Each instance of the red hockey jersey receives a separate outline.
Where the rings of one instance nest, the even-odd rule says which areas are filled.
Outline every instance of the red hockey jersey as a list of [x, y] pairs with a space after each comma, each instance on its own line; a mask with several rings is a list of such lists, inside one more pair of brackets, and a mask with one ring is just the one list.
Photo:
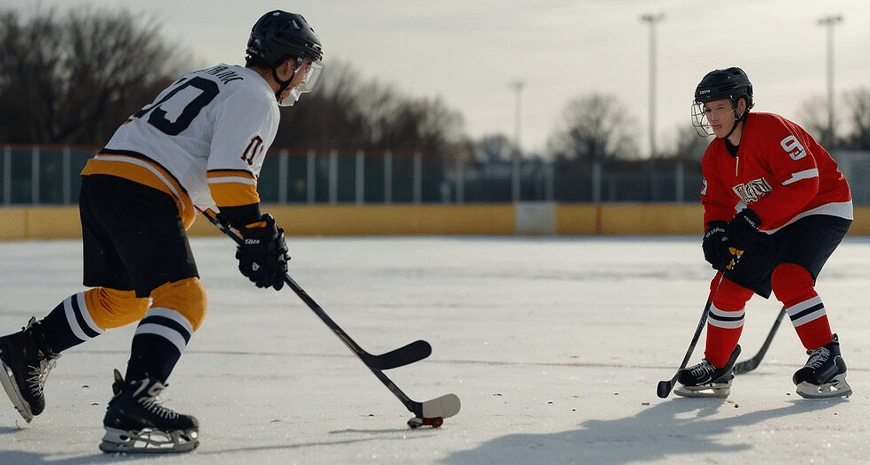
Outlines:
[[715, 138], [705, 151], [702, 162], [703, 185], [701, 194], [705, 226], [711, 221], [730, 221], [738, 211], [747, 206], [757, 213], [761, 221], [760, 230], [769, 233], [808, 215], [820, 214], [853, 219], [851, 193], [847, 182], [828, 152], [798, 125], [778, 115], [767, 113], [749, 113], [745, 122], [737, 156], [732, 156], [726, 147], [724, 139]]

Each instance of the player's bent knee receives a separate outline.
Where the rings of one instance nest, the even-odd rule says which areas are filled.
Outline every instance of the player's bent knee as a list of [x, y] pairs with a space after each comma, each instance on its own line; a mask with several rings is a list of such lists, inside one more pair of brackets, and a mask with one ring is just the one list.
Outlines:
[[124, 291], [106, 288], [95, 288], [84, 292], [86, 306], [94, 324], [103, 329], [108, 329], [120, 327], [141, 320], [150, 307], [150, 300], [146, 298], [137, 298], [134, 291]]
[[728, 279], [723, 279], [716, 289], [711, 290], [712, 294], [713, 303], [718, 309], [726, 311], [735, 311], [743, 309], [748, 301], [753, 296], [753, 291], [735, 283]]
[[183, 315], [190, 323], [194, 331], [199, 328], [207, 313], [207, 294], [199, 279], [194, 277], [164, 284], [152, 291], [152, 307], [168, 308], [176, 311]]
[[814, 288], [815, 282], [808, 270], [799, 265], [791, 263], [784, 263], [777, 266], [774, 270], [771, 276], [771, 285], [774, 293], [779, 301], [786, 303], [796, 300], [802, 300], [808, 296], [815, 294]]

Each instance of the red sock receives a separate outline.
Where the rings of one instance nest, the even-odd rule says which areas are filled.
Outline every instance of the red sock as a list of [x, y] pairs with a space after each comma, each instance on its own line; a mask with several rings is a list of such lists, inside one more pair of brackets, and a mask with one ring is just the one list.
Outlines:
[[726, 365], [737, 345], [742, 332], [744, 320], [744, 306], [754, 292], [738, 285], [727, 279], [723, 279], [718, 288], [711, 291], [712, 302], [708, 319], [705, 358], [715, 367], [722, 368]]
[[[737, 345], [743, 329], [744, 310], [726, 312], [711, 306], [710, 320], [707, 325], [707, 331], [705, 357], [712, 365], [718, 368], [723, 368], [727, 363], [734, 349]], [[727, 318], [732, 327], [726, 327], [720, 326], [721, 322], [713, 322], [714, 310], [719, 315]]]
[[806, 269], [796, 264], [785, 263], [776, 267], [771, 278], [771, 283], [775, 294], [785, 307], [799, 337], [805, 348], [809, 350], [818, 348], [832, 341], [833, 336], [823, 302], [814, 289], [814, 280]]

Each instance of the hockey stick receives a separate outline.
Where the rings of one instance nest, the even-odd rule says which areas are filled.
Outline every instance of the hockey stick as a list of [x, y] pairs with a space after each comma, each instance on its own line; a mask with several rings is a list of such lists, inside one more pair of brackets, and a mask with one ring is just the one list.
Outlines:
[[[401, 367], [424, 359], [431, 354], [431, 345], [421, 339], [394, 350], [383, 354], [373, 355], [364, 350], [349, 337], [301, 287], [287, 275], [284, 280], [297, 294], [352, 351], [359, 356], [367, 366], [380, 370], [386, 370]], [[226, 235], [235, 241], [238, 245], [242, 245], [243, 240], [227, 223], [210, 212], [200, 211], [200, 213], [216, 226]]]
[[706, 303], [706, 304], [691, 342], [679, 368], [671, 379], [660, 381], [657, 386], [657, 396], [663, 399], [668, 397], [674, 386], [678, 378], [681, 371], [686, 367], [698, 341], [708, 317], [712, 303], [712, 299]]
[[737, 375], [749, 372], [757, 368], [767, 351], [783, 319], [787, 313], [785, 307], [783, 307], [778, 314], [773, 324], [771, 329], [757, 354], [750, 358], [734, 365], [734, 374]]
[[722, 282], [724, 275], [724, 270], [721, 270], [719, 278], [715, 288], [704, 308], [696, 330], [686, 353], [679, 367], [673, 377], [669, 380], [660, 381], [657, 386], [657, 396], [663, 399], [668, 397], [674, 386], [678, 378], [680, 373], [687, 365], [703, 330], [711, 309], [713, 298]]
[[[381, 371], [409, 364], [427, 357], [431, 352], [431, 346], [423, 340], [417, 341], [383, 355], [372, 355], [365, 351], [346, 333], [326, 313], [286, 272], [283, 280], [334, 333], [349, 349], [357, 355], [370, 370], [405, 406], [408, 410], [417, 416], [407, 423], [413, 428], [424, 425], [439, 427], [445, 418], [457, 415], [461, 406], [459, 398], [454, 394], [449, 394], [421, 403], [411, 399]], [[219, 219], [210, 212], [200, 210], [201, 214], [240, 246], [244, 240], [227, 224]]]

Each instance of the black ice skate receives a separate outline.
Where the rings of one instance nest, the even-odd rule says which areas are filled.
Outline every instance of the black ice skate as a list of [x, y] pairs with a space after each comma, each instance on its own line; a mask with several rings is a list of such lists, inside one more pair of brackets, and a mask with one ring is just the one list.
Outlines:
[[113, 385], [114, 396], [108, 405], [106, 414], [103, 421], [106, 432], [99, 447], [103, 452], [154, 453], [189, 452], [198, 446], [198, 423], [195, 417], [178, 413], [162, 406], [158, 402], [158, 396], [165, 387], [162, 383], [147, 376], [141, 380], [124, 381], [119, 371], [114, 370], [115, 381]]
[[841, 356], [838, 338], [835, 333], [832, 342], [817, 349], [807, 351], [809, 358], [804, 367], [796, 371], [793, 377], [797, 393], [806, 398], [828, 398], [852, 395], [851, 388], [845, 379], [847, 368]]
[[0, 371], [0, 383], [16, 409], [28, 423], [37, 415], [41, 414], [45, 408], [44, 387], [47, 377], [60, 355], [54, 353], [49, 349], [39, 328], [40, 323], [35, 318], [31, 318], [26, 327], [21, 331], [0, 338], [0, 363], [3, 367]]
[[674, 389], [675, 394], [685, 397], [714, 397], [725, 398], [729, 396], [731, 383], [734, 377], [733, 368], [741, 349], [738, 344], [724, 368], [717, 368], [704, 359], [699, 364], [682, 370], [679, 375], [678, 380], [681, 385]]

